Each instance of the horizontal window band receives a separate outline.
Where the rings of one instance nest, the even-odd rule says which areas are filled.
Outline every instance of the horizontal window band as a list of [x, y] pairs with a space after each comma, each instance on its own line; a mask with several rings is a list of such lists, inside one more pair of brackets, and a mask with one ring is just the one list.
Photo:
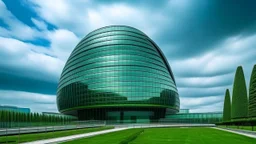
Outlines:
[[80, 106], [72, 108], [60, 110], [60, 112], [64, 113], [68, 111], [75, 110], [85, 109], [100, 108], [112, 108], [117, 107], [115, 108], [126, 107], [144, 107], [153, 108], [151, 107], [156, 108], [167, 108], [175, 110], [179, 110], [178, 109], [172, 106], [164, 105], [148, 104], [114, 104], [110, 105], [112, 104], [109, 104], [105, 105], [100, 105], [84, 106]]

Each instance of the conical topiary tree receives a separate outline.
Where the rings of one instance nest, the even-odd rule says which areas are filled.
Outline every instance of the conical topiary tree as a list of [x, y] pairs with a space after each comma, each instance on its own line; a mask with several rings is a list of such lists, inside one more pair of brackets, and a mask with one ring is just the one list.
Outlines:
[[254, 67], [252, 71], [250, 80], [249, 95], [249, 101], [248, 112], [248, 116], [251, 117], [256, 117], [256, 65], [254, 65]]
[[233, 119], [246, 118], [248, 115], [248, 104], [247, 91], [246, 86], [243, 69], [242, 70], [242, 66], [239, 66], [236, 71], [235, 78], [234, 77], [233, 92], [232, 101], [231, 118]]
[[227, 122], [231, 120], [231, 105], [230, 94], [229, 89], [227, 89], [225, 95], [224, 105], [223, 110], [223, 122]]

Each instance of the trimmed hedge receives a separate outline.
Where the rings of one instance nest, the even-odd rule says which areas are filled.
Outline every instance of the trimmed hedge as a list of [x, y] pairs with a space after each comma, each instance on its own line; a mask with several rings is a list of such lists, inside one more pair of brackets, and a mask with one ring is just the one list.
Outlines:
[[239, 66], [236, 71], [235, 77], [234, 80], [233, 90], [232, 105], [231, 114], [231, 118], [234, 119], [246, 118], [248, 115], [248, 104], [247, 91], [246, 86], [243, 69], [242, 66]]
[[72, 122], [73, 120], [77, 120], [74, 117], [62, 115], [47, 115], [36, 113], [25, 113], [12, 111], [6, 110], [0, 110], [0, 128], [22, 127], [33, 126], [43, 125], [62, 124], [66, 124]]
[[224, 105], [223, 110], [223, 120], [224, 122], [232, 120], [231, 119], [231, 105], [230, 94], [229, 89], [227, 89], [225, 95]]
[[123, 140], [118, 144], [127, 144], [137, 138], [140, 134], [144, 132], [144, 129], [143, 129], [139, 131], [135, 133], [134, 133]]
[[254, 65], [254, 67], [252, 71], [250, 80], [249, 95], [249, 100], [248, 113], [248, 117], [252, 118], [255, 117], [256, 119], [256, 65]]
[[241, 66], [238, 67], [236, 71], [233, 89], [233, 95], [232, 99], [231, 112], [230, 111], [231, 117], [231, 121], [229, 118], [229, 113], [228, 115], [229, 107], [229, 100], [230, 102], [229, 92], [227, 88], [225, 98], [223, 110], [223, 121], [220, 123], [216, 123], [216, 125], [234, 125], [238, 126], [243, 125], [248, 126], [252, 126], [252, 131], [256, 125], [256, 65], [254, 65], [251, 75], [250, 81], [249, 92], [249, 99], [248, 101], [246, 87], [243, 70]]

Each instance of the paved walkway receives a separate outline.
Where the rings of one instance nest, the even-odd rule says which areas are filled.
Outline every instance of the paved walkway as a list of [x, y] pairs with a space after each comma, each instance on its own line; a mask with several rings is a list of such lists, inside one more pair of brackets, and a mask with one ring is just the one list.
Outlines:
[[103, 124], [96, 124], [94, 125], [73, 125], [57, 126], [47, 126], [35, 127], [31, 127], [15, 128], [9, 128], [5, 129], [1, 128], [0, 131], [0, 136], [9, 135], [19, 134], [34, 133], [50, 132], [64, 130], [69, 130], [85, 128], [95, 127], [106, 126]]
[[252, 138], [256, 138], [256, 132], [245, 130], [234, 129], [230, 129], [226, 128], [228, 129], [224, 128], [212, 127], [212, 128], [224, 131], [233, 133], [245, 136]]

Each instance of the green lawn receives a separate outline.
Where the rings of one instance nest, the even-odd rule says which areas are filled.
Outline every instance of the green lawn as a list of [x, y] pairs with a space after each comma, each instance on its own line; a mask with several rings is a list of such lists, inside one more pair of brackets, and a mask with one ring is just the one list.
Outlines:
[[[125, 139], [133, 134], [138, 132], [142, 129], [129, 129], [127, 130], [126, 130], [115, 132], [110, 133], [97, 136], [86, 138], [76, 140], [72, 141], [69, 141], [62, 144], [118, 144]], [[144, 144], [143, 142], [142, 144]]]
[[154, 129], [145, 129], [145, 130], [144, 134], [140, 135], [137, 139], [132, 142], [131, 144], [139, 144], [143, 142], [147, 143], [148, 144], [163, 144], [167, 143], [180, 144], [186, 143], [193, 144], [205, 144], [203, 143], [212, 144], [223, 144], [221, 143], [230, 144], [228, 143], [235, 144], [239, 144], [237, 143], [245, 144], [249, 144], [256, 143], [256, 139], [248, 138], [244, 136], [234, 134], [210, 128], [156, 128]]
[[73, 130], [58, 131], [54, 132], [41, 133], [27, 134], [18, 135], [8, 136], [0, 136], [0, 144], [3, 143], [7, 143], [5, 142], [12, 143], [16, 143], [27, 142], [39, 140], [53, 138], [61, 137], [66, 136], [72, 135], [85, 133], [98, 131], [103, 130], [110, 129], [114, 128], [109, 126], [107, 127], [102, 127], [92, 128], [88, 128]]
[[[147, 128], [149, 129], [144, 129], [144, 132], [139, 135], [136, 139], [129, 143], [130, 144], [256, 144], [256, 139], [254, 139], [239, 135], [210, 128]], [[73, 141], [67, 142], [65, 144], [80, 144], [84, 143], [89, 144], [119, 144], [122, 140], [126, 138], [130, 135], [140, 130], [141, 129], [130, 129], [128, 130], [120, 131], [88, 138], [81, 139]]]

